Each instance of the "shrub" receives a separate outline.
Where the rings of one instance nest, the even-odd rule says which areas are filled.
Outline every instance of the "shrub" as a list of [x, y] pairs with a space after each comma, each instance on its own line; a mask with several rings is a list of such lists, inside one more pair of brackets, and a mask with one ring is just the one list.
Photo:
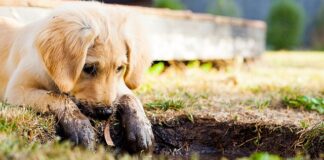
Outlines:
[[158, 8], [167, 8], [175, 10], [178, 10], [185, 9], [185, 7], [183, 3], [182, 4], [181, 0], [154, 0], [153, 3], [154, 1], [153, 5]]
[[215, 0], [213, 4], [208, 8], [208, 12], [215, 15], [227, 16], [234, 17], [239, 17], [241, 16], [241, 12], [239, 7], [235, 2], [234, 0]]
[[270, 47], [276, 50], [281, 49], [291, 49], [299, 45], [301, 38], [302, 32], [304, 28], [304, 11], [295, 1], [291, 0], [277, 0], [273, 5], [270, 11], [268, 18], [267, 42]]
[[318, 13], [317, 14], [315, 19], [315, 23], [311, 39], [312, 47], [315, 49], [324, 50], [324, 4], [322, 4], [320, 8]]

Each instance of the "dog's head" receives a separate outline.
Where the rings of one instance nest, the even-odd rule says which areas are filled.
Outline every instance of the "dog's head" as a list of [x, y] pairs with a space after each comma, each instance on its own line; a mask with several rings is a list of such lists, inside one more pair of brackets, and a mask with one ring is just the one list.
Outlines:
[[131, 16], [120, 9], [107, 8], [98, 4], [92, 4], [89, 6], [84, 6], [70, 7], [56, 11], [53, 15], [46, 19], [36, 37], [35, 46], [39, 53], [48, 74], [61, 92], [69, 93], [78, 99], [82, 99], [91, 102], [98, 102], [110, 105], [117, 97], [131, 89], [138, 87], [143, 73], [150, 64], [150, 60], [144, 42], [137, 24], [132, 24], [135, 20], [127, 16]]

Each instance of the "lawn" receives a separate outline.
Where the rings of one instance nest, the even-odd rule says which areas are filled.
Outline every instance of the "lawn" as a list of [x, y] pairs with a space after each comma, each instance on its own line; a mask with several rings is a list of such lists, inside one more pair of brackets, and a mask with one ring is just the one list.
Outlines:
[[[217, 70], [204, 65], [192, 65], [180, 70], [173, 67], [167, 68], [162, 74], [146, 74], [145, 81], [141, 87], [135, 91], [142, 101], [146, 109], [147, 114], [151, 120], [157, 142], [156, 153], [165, 154], [170, 154], [175, 156], [186, 155], [190, 152], [200, 152], [200, 157], [225, 156], [230, 158], [245, 157], [255, 152], [268, 152], [285, 157], [294, 157], [299, 154], [307, 153], [301, 156], [324, 156], [324, 69], [324, 53], [310, 52], [269, 52], [252, 63], [246, 64], [240, 67], [229, 67], [225, 69]], [[46, 115], [40, 115], [30, 110], [1, 103], [0, 108], [0, 159], [113, 159], [111, 151], [107, 151], [101, 146], [96, 153], [77, 147], [73, 147], [67, 142], [61, 142], [56, 135], [54, 116]], [[148, 155], [143, 158], [150, 159], [152, 155]], [[130, 159], [126, 154], [123, 158]]]

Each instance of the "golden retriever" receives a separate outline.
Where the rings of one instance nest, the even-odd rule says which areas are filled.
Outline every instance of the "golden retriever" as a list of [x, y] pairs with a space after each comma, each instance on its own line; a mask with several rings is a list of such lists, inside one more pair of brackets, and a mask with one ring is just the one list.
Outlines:
[[81, 112], [73, 99], [87, 102], [91, 104], [102, 104], [101, 106], [112, 106], [118, 104], [122, 119], [122, 125], [126, 132], [126, 138], [131, 151], [136, 152], [150, 148], [154, 140], [150, 123], [145, 114], [141, 103], [134, 95], [131, 90], [139, 86], [143, 72], [151, 63], [145, 40], [135, 14], [119, 7], [108, 7], [98, 3], [88, 3], [82, 2], [56, 8], [49, 16], [25, 26], [11, 19], [0, 17], [0, 57], [2, 65], [0, 69], [0, 93], [1, 99], [11, 104], [31, 107], [38, 112], [50, 112], [56, 115], [64, 133], [74, 142], [93, 149], [95, 138], [95, 133], [88, 118]]

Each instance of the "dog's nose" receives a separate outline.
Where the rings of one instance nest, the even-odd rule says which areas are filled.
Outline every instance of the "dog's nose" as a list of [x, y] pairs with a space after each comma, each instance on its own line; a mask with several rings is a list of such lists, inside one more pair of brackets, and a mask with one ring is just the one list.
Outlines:
[[108, 119], [113, 113], [113, 109], [110, 105], [106, 105], [101, 103], [93, 103], [85, 101], [75, 99], [74, 97], [73, 99], [72, 99], [77, 106], [83, 114], [87, 116], [95, 119], [104, 120]]
[[95, 107], [94, 110], [95, 115], [92, 116], [95, 117], [97, 119], [108, 119], [110, 116], [111, 115], [113, 114], [113, 110], [112, 107]]

